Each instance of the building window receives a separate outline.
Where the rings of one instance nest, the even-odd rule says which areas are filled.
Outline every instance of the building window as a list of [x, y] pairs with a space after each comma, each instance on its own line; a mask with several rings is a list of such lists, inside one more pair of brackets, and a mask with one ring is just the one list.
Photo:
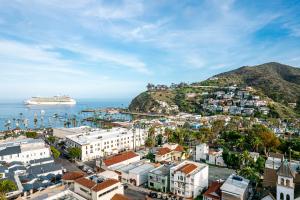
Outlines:
[[90, 193], [88, 191], [80, 187], [80, 190], [86, 193]]
[[106, 191], [106, 192], [99, 194], [98, 198], [99, 197], [100, 197], [104, 195], [113, 191], [114, 190], [118, 189], [118, 185], [117, 187], [115, 187], [111, 189]]
[[150, 186], [153, 187], [154, 186], [153, 182], [150, 182]]
[[288, 193], [286, 196], [286, 200], [290, 200], [290, 195]]
[[281, 178], [281, 185], [284, 185], [284, 180], [285, 179]]
[[284, 196], [283, 193], [280, 193], [280, 200], [284, 200]]
[[286, 182], [286, 186], [290, 187], [290, 180], [287, 179]]

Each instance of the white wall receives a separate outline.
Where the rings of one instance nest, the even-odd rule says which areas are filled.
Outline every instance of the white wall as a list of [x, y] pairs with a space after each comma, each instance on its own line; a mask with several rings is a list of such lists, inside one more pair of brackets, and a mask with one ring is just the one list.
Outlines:
[[209, 150], [208, 144], [207, 146], [204, 142], [203, 144], [197, 145], [196, 148], [196, 153], [195, 157], [196, 156], [195, 160], [198, 161], [202, 160], [206, 160]]
[[[102, 190], [98, 192], [94, 192], [93, 190], [92, 195], [92, 200], [104, 200], [108, 199], [107, 200], [111, 199], [114, 195], [118, 193], [119, 194], [124, 194], [124, 190], [123, 187], [120, 182], [118, 183], [113, 185]], [[109, 191], [111, 191], [106, 194], [102, 195], [100, 194], [102, 194], [106, 192]], [[99, 195], [101, 195], [100, 198]]]

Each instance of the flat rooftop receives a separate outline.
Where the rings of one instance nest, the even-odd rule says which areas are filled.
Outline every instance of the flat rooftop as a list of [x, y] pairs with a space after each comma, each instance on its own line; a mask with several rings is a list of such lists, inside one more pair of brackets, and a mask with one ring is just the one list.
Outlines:
[[165, 165], [167, 164], [160, 166], [150, 171], [150, 173], [163, 176], [166, 176], [170, 174], [170, 168], [174, 166], [172, 165]]
[[144, 163], [146, 164], [143, 164], [135, 168], [130, 170], [130, 173], [139, 174], [143, 173], [144, 172], [149, 171], [155, 168], [152, 164], [148, 163]]
[[233, 175], [230, 175], [221, 187], [222, 192], [226, 192], [231, 193], [231, 194], [240, 196], [240, 195], [244, 194], [244, 193], [248, 186], [250, 181], [247, 179], [243, 178], [243, 177], [232, 174]]
[[3, 149], [7, 147], [17, 146], [29, 144], [34, 144], [43, 143], [45, 142], [41, 139], [25, 138], [27, 139], [22, 139], [6, 142], [0, 144], [0, 149], [3, 148]]
[[[88, 144], [94, 142], [98, 140], [103, 140], [120, 137], [132, 136], [133, 132], [133, 130], [132, 129], [120, 128], [113, 128], [111, 129], [99, 129], [93, 130], [89, 132], [80, 134], [81, 135], [74, 135], [68, 136], [66, 137], [81, 145]], [[138, 135], [139, 134], [139, 130], [136, 130], [136, 134]], [[142, 128], [140, 132], [141, 134], [143, 133]]]

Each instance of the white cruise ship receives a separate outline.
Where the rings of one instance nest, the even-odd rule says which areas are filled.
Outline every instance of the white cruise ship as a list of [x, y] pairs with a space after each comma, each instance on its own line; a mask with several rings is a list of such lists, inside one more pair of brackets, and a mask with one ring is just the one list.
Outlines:
[[56, 96], [52, 97], [32, 97], [32, 98], [25, 101], [25, 104], [30, 105], [75, 105], [76, 103], [76, 101], [68, 96]]

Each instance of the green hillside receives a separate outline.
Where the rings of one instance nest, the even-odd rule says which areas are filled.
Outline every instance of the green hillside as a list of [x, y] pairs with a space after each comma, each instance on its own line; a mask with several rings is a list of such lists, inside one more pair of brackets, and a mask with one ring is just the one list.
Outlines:
[[[173, 87], [166, 90], [157, 90], [147, 91], [142, 93], [133, 99], [129, 107], [130, 111], [149, 112], [155, 112], [159, 105], [158, 101], [162, 101], [167, 103], [170, 105], [178, 105], [179, 111], [202, 114], [200, 113], [199, 106], [205, 98], [210, 98], [202, 94], [209, 92], [213, 92], [219, 90], [220, 88], [235, 85], [241, 87], [250, 86], [255, 89], [255, 93], [265, 99], [272, 103], [272, 108], [282, 117], [288, 118], [289, 117], [295, 117], [297, 108], [295, 109], [288, 106], [288, 103], [295, 103], [300, 100], [300, 68], [296, 68], [278, 63], [272, 62], [260, 65], [249, 67], [251, 66], [246, 66], [230, 71], [216, 75], [208, 80], [178, 87]], [[189, 98], [189, 94], [193, 94], [194, 98]], [[212, 87], [202, 87], [204, 86], [214, 86]], [[300, 112], [299, 106], [299, 103], [298, 106]]]

